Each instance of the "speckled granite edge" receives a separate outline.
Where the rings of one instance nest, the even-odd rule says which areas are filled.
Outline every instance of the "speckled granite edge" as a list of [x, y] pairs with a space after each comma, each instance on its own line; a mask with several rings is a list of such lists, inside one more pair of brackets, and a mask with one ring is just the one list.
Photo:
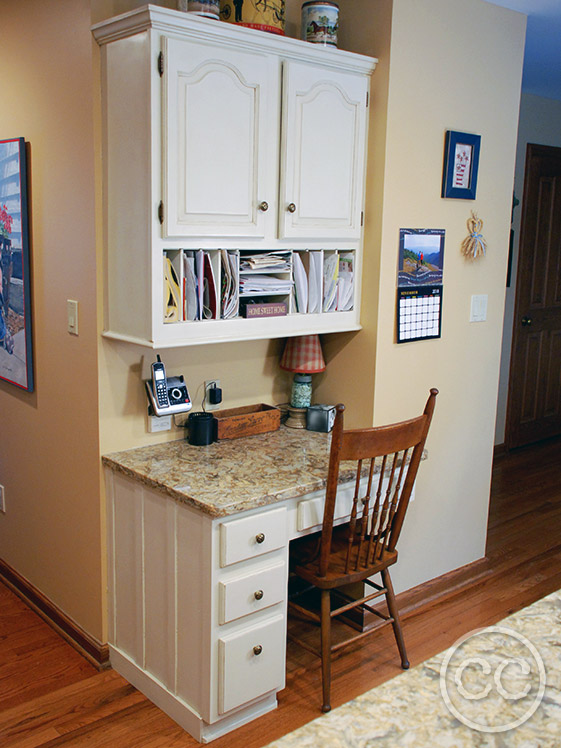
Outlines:
[[[331, 434], [291, 429], [282, 426], [279, 430], [249, 437], [222, 441], [203, 447], [194, 446], [180, 440], [108, 454], [102, 457], [104, 466], [158, 490], [213, 517], [222, 517], [314, 493], [325, 488], [327, 476]], [[342, 463], [339, 482], [354, 480], [354, 473]], [[377, 463], [377, 472], [382, 468]]]
[[[420, 748], [559, 748], [561, 744], [561, 591], [557, 591], [501, 621], [497, 626], [483, 629], [459, 647], [452, 656], [453, 647], [272, 743], [266, 748]], [[447, 707], [442, 694], [441, 675], [443, 664], [450, 655], [457, 666], [466, 660], [469, 664], [461, 675], [460, 680], [471, 697], [469, 701], [452, 698], [451, 703], [460, 707], [464, 719], [458, 719]], [[516, 639], [517, 634], [534, 646], [544, 665], [542, 676], [525, 646]], [[502, 697], [494, 679], [501, 662], [510, 662], [500, 675], [502, 685], [511, 698]], [[516, 658], [529, 660], [532, 667], [528, 678], [515, 663]], [[448, 682], [453, 685], [456, 672], [448, 665], [446, 670]], [[528, 694], [520, 699], [512, 698], [512, 694], [521, 694], [530, 683]], [[479, 657], [491, 664], [487, 676]], [[498, 729], [511, 724], [507, 730], [485, 731], [481, 726]], [[478, 697], [489, 685], [489, 694], [482, 698]], [[515, 723], [526, 714], [531, 715], [519, 725]], [[545, 687], [541, 699], [539, 691], [540, 681]], [[318, 685], [318, 708], [320, 696]]]
[[277, 431], [233, 440], [226, 440], [203, 447], [197, 447], [181, 440], [109, 454], [102, 457], [104, 466], [163, 492], [176, 500], [194, 507], [213, 517], [221, 517], [312, 493], [325, 487], [331, 435], [320, 433], [282, 428]]

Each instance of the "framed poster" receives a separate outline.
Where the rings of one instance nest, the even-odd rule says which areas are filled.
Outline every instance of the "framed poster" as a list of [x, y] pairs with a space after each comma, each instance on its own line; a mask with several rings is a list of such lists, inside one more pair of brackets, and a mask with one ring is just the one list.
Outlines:
[[33, 391], [33, 373], [30, 294], [30, 270], [27, 187], [27, 168], [25, 142], [22, 137], [8, 140], [0, 140], [0, 354], [0, 378], [28, 391]]
[[475, 199], [477, 183], [481, 136], [453, 131], [446, 131], [441, 197], [446, 198]]
[[400, 229], [400, 236], [397, 299], [397, 342], [401, 343], [441, 337], [443, 261], [445, 231], [441, 229]]

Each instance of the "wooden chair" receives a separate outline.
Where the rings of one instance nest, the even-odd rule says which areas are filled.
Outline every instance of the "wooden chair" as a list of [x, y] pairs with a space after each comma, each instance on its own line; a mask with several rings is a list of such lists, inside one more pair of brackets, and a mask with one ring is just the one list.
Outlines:
[[[433, 413], [438, 390], [431, 389], [423, 414], [416, 418], [387, 426], [352, 430], [343, 430], [343, 405], [338, 405], [332, 437], [322, 532], [295, 540], [291, 545], [291, 572], [307, 582], [310, 588], [320, 589], [321, 603], [319, 614], [296, 601], [301, 592], [289, 601], [289, 609], [321, 624], [321, 653], [291, 633], [290, 638], [322, 657], [323, 712], [330, 711], [331, 653], [346, 645], [363, 637], [391, 622], [404, 670], [409, 666], [393, 589], [388, 567], [397, 561], [396, 545], [400, 534]], [[355, 608], [366, 610], [383, 620], [335, 645], [331, 641], [331, 619]], [[340, 472], [347, 474], [350, 467], [353, 471], [355, 486], [350, 518], [343, 524], [334, 526], [334, 512]], [[361, 581], [376, 591], [366, 595], [364, 584], [360, 585], [363, 596], [353, 600], [341, 587]], [[369, 602], [385, 594], [389, 615], [372, 608]], [[332, 610], [331, 591], [344, 601]], [[376, 584], [369, 577], [381, 572], [382, 585]]]

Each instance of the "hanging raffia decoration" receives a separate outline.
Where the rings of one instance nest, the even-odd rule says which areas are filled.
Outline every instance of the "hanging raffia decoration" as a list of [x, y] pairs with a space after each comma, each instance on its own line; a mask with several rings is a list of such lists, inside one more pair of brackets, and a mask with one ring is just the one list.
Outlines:
[[462, 241], [461, 249], [464, 256], [471, 259], [475, 259], [480, 255], [486, 255], [486, 242], [481, 232], [483, 221], [478, 218], [477, 214], [471, 211], [471, 217], [467, 220], [467, 224], [469, 235]]

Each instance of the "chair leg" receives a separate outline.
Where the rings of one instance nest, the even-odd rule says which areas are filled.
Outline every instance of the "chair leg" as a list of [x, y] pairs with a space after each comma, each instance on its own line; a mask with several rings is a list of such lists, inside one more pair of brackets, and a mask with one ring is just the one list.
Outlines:
[[383, 584], [387, 590], [386, 597], [389, 612], [393, 620], [392, 625], [397, 645], [401, 659], [401, 665], [403, 669], [408, 669], [409, 665], [398, 610], [392, 583], [388, 569], [383, 569], [381, 573]]
[[331, 619], [330, 590], [321, 590], [321, 647], [322, 669], [322, 691], [323, 695], [322, 712], [327, 712], [331, 711], [330, 698], [331, 674]]

